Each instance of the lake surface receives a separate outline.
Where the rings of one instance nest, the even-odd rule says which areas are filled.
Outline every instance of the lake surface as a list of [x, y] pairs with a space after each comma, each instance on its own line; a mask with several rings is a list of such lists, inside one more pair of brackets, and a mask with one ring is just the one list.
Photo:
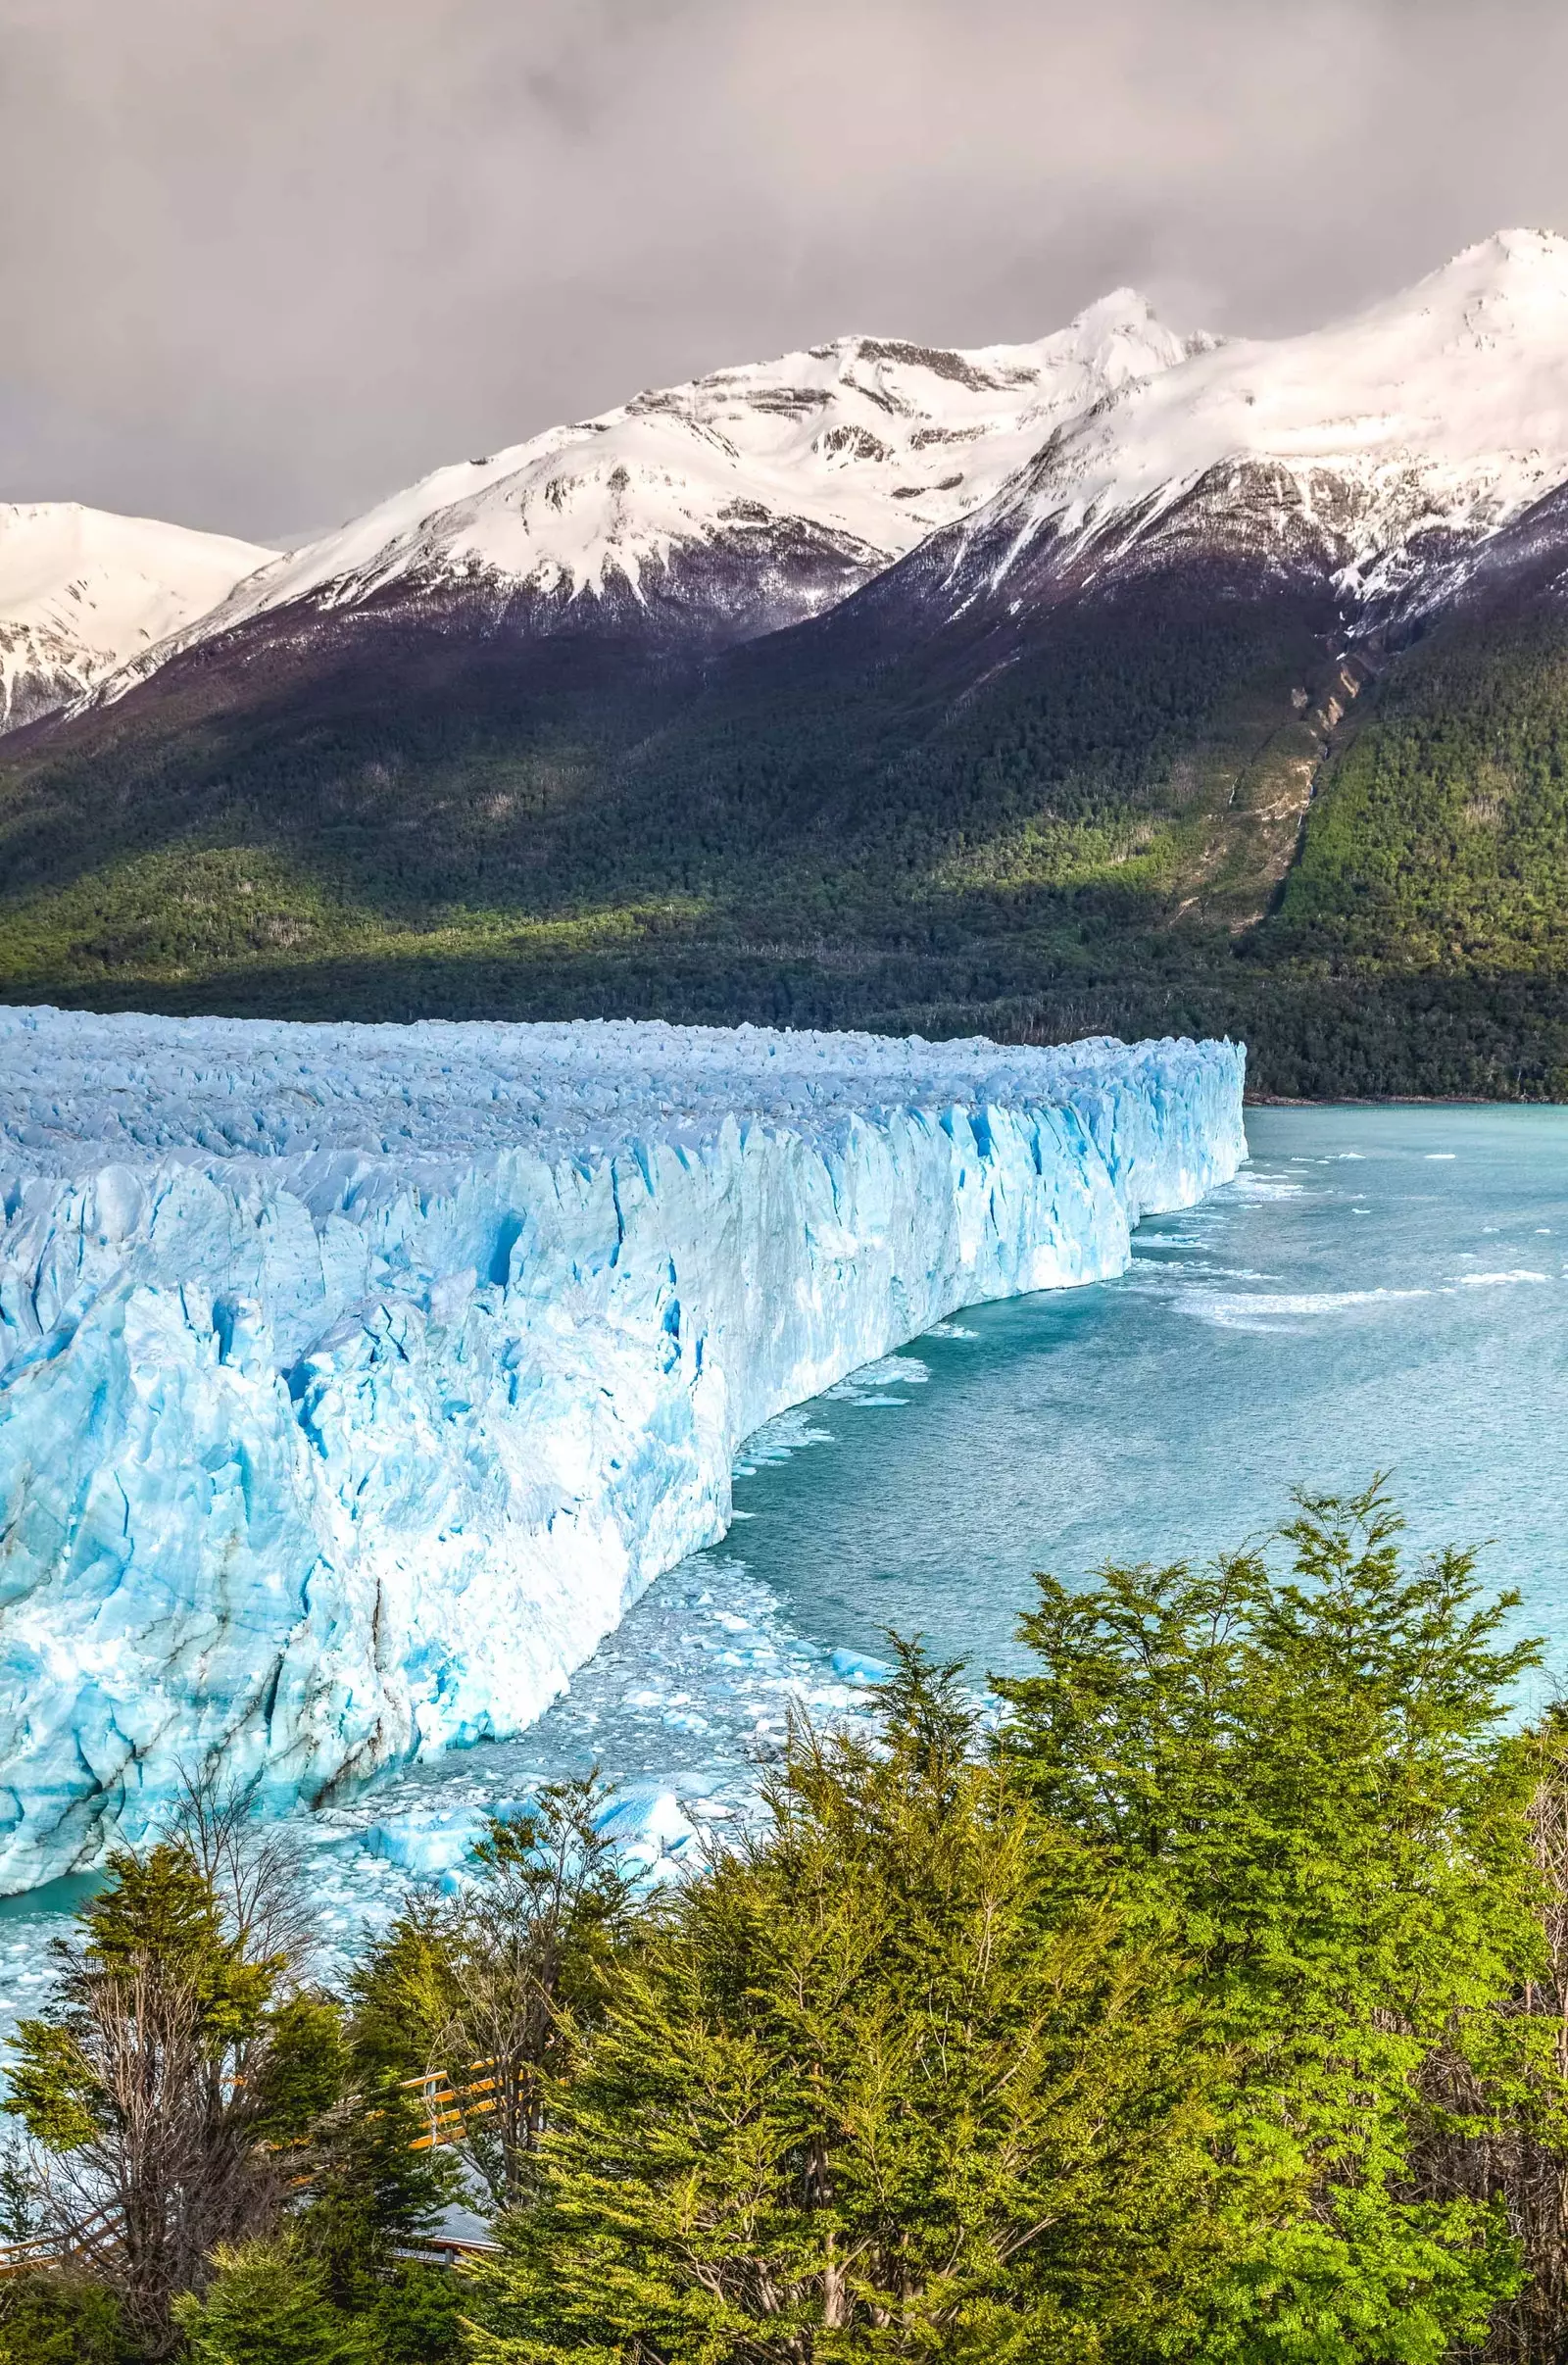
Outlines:
[[732, 1801], [795, 1697], [827, 1713], [852, 1700], [857, 1663], [878, 1657], [890, 1625], [984, 1672], [1021, 1663], [1013, 1633], [1036, 1568], [1081, 1583], [1108, 1558], [1200, 1557], [1256, 1537], [1290, 1515], [1292, 1489], [1357, 1491], [1382, 1469], [1408, 1520], [1411, 1547], [1480, 1546], [1484, 1579], [1524, 1593], [1523, 1624], [1552, 1646], [1535, 1697], [1568, 1662], [1568, 1109], [1441, 1108], [1250, 1110], [1250, 1166], [1195, 1210], [1146, 1223], [1129, 1273], [1109, 1283], [978, 1307], [772, 1424], [744, 1453], [730, 1536], [655, 1586], [539, 1726], [519, 1741], [450, 1757], [352, 1810], [387, 1822], [391, 1861], [440, 1867], [440, 1847], [397, 1841], [396, 1814], [519, 1795], [543, 1775], [598, 1762], [613, 1781]]
[[[1385, 1469], [1418, 1550], [1451, 1542], [1481, 1547], [1485, 1580], [1523, 1592], [1522, 1626], [1548, 1639], [1548, 1661], [1532, 1698], [1568, 1671], [1568, 1109], [1264, 1109], [1249, 1112], [1251, 1165], [1196, 1210], [1144, 1225], [1129, 1273], [1109, 1283], [976, 1308], [768, 1427], [744, 1454], [730, 1537], [657, 1584], [546, 1717], [519, 1741], [451, 1756], [311, 1826], [324, 1894], [343, 1932], [407, 1879], [460, 1861], [474, 1803], [517, 1798], [544, 1777], [597, 1762], [628, 1791], [630, 1824], [734, 1808], [796, 1700], [824, 1714], [850, 1706], [891, 1625], [984, 1672], [1020, 1663], [1013, 1633], [1036, 1568], [1081, 1583], [1106, 1559], [1201, 1556], [1256, 1537], [1290, 1514], [1292, 1487], [1353, 1492]], [[0, 2009], [37, 1987], [40, 1900], [17, 1900], [0, 1929]]]
[[753, 1514], [734, 1544], [806, 1632], [868, 1646], [880, 1626], [923, 1627], [941, 1650], [993, 1665], [1016, 1663], [1011, 1631], [1035, 1567], [1080, 1582], [1108, 1557], [1167, 1559], [1228, 1548], [1289, 1516], [1292, 1487], [1353, 1492], [1384, 1468], [1417, 1546], [1481, 1545], [1484, 1577], [1525, 1592], [1529, 1625], [1568, 1651], [1568, 1109], [1251, 1110], [1251, 1165], [1196, 1210], [1144, 1225], [1129, 1274], [1102, 1286], [980, 1308], [961, 1317], [969, 1337], [923, 1340], [906, 1360], [915, 1386], [843, 1391], [810, 1413], [827, 1442], [742, 1484], [736, 1501]]

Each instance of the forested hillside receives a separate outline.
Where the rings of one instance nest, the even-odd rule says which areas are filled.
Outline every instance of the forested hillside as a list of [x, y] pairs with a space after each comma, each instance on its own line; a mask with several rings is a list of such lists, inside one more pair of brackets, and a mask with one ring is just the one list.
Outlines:
[[0, 772], [0, 976], [7, 999], [307, 1016], [559, 1016], [603, 1013], [1050, 1037], [1095, 1031], [1231, 1030], [1250, 1041], [1254, 1090], [1281, 1093], [1544, 1095], [1568, 1090], [1568, 996], [1562, 978], [1568, 799], [1563, 777], [1568, 636], [1550, 612], [1451, 622], [1409, 651], [1343, 664], [1333, 616], [1312, 593], [1195, 581], [1191, 569], [1024, 618], [894, 631], [876, 588], [827, 617], [698, 665], [628, 643], [442, 635], [394, 609], [310, 651], [197, 652], [117, 707], [12, 740]]

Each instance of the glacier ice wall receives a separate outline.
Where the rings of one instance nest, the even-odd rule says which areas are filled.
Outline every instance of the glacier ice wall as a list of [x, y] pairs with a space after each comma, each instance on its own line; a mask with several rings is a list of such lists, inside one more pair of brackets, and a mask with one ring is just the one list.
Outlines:
[[0, 1025], [0, 1889], [27, 1888], [150, 1828], [182, 1771], [218, 1762], [275, 1806], [311, 1801], [421, 1752], [515, 1732], [535, 1717], [651, 1578], [724, 1531], [735, 1447], [764, 1421], [972, 1302], [1115, 1274], [1142, 1213], [1189, 1205], [1243, 1160], [1243, 1052], [1228, 1044], [1093, 1042], [1055, 1051], [630, 1024], [314, 1026], [6, 1010]]

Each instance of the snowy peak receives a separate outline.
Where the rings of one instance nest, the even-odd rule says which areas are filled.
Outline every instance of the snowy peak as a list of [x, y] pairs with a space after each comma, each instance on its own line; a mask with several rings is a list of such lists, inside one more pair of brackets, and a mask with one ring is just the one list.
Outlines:
[[1113, 392], [1179, 365], [1194, 353], [1210, 350], [1219, 340], [1201, 332], [1182, 339], [1157, 320], [1149, 298], [1133, 288], [1120, 287], [1081, 312], [1067, 328], [1029, 350], [1039, 355], [1043, 366], [1062, 372], [1064, 393], [1067, 370], [1074, 367], [1084, 373], [1080, 392]]
[[1128, 385], [1182, 362], [1193, 348], [1156, 321], [1145, 298], [1121, 289], [1041, 341], [957, 352], [862, 334], [641, 395], [602, 417], [552, 430], [489, 457], [445, 467], [246, 584], [206, 631], [301, 601], [337, 609], [392, 591], [517, 587], [569, 604], [581, 595], [642, 597], [676, 567], [714, 552], [768, 573], [773, 607], [757, 624], [788, 622], [843, 593], [990, 498], [1061, 422]]
[[0, 506], [0, 732], [59, 709], [135, 656], [196, 619], [226, 597], [238, 581], [276, 556], [252, 544], [148, 519], [127, 517], [67, 502]]
[[1500, 231], [1466, 249], [1416, 283], [1408, 292], [1373, 307], [1360, 318], [1368, 323], [1414, 311], [1446, 321], [1453, 330], [1452, 349], [1497, 350], [1498, 345], [1560, 335], [1568, 294], [1568, 238], [1549, 231], [1517, 228]]
[[976, 522], [984, 539], [1004, 543], [1004, 571], [1048, 529], [1057, 542], [1108, 544], [1112, 554], [1150, 540], [1200, 485], [1214, 510], [1262, 527], [1313, 537], [1352, 596], [1367, 596], [1401, 579], [1423, 535], [1473, 538], [1500, 526], [1568, 475], [1568, 240], [1542, 231], [1504, 231], [1465, 251], [1406, 292], [1327, 328], [1286, 339], [1203, 343], [1177, 365], [1129, 387], [1112, 405], [1078, 419]]

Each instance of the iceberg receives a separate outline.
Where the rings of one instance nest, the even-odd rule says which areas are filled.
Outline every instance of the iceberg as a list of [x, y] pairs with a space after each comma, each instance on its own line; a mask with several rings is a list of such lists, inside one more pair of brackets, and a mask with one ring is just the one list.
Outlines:
[[1242, 1048], [1226, 1043], [1091, 1041], [1060, 1049], [633, 1023], [323, 1025], [6, 1010], [0, 1023], [0, 1890], [24, 1890], [155, 1829], [180, 1780], [206, 1768], [248, 1787], [269, 1813], [326, 1804], [387, 1769], [529, 1725], [653, 1578], [725, 1532], [736, 1449], [765, 1422], [977, 1301], [1102, 1279], [1124, 1269], [1139, 1217], [1191, 1205], [1244, 1161]]

